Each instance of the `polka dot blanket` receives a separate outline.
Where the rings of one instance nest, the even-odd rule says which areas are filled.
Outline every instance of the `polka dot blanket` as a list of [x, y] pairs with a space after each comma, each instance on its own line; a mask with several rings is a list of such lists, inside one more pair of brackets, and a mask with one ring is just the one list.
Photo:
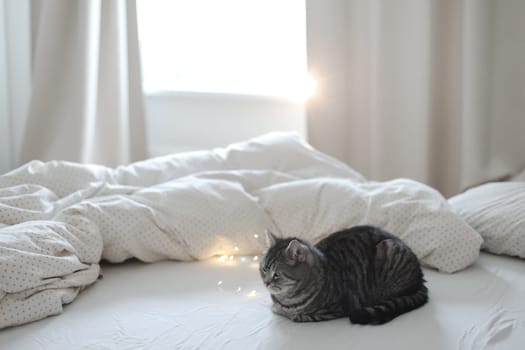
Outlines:
[[481, 242], [480, 236], [452, 211], [444, 198], [435, 190], [423, 184], [407, 179], [379, 182], [366, 181], [361, 175], [346, 165], [312, 148], [295, 134], [272, 133], [220, 149], [178, 154], [155, 158], [115, 168], [58, 161], [45, 162], [33, 161], [0, 177], [0, 328], [18, 325], [61, 313], [63, 305], [72, 302], [81, 290], [96, 282], [100, 273], [99, 261], [121, 262], [133, 257], [148, 263], [166, 259], [187, 260], [205, 259], [215, 255], [232, 254], [246, 255], [259, 254], [264, 250], [264, 230], [270, 229], [282, 236], [296, 236], [316, 241], [338, 230], [361, 224], [379, 225], [406, 240], [424, 264], [445, 272], [453, 272], [465, 268], [477, 258]]

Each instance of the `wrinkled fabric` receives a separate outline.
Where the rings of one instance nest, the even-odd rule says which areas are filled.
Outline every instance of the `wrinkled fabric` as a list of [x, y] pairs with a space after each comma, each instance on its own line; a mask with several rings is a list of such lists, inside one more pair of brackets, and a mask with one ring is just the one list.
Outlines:
[[0, 177], [0, 328], [21, 324], [62, 312], [62, 305], [72, 302], [80, 291], [98, 279], [100, 259], [116, 263], [132, 258], [147, 262], [166, 260], [200, 260], [216, 255], [258, 254], [265, 248], [264, 231], [270, 229], [282, 236], [294, 235], [315, 241], [338, 230], [360, 224], [374, 224], [385, 228], [405, 239], [424, 264], [445, 272], [454, 272], [471, 264], [478, 256], [481, 237], [451, 210], [447, 202], [438, 192], [418, 182], [402, 179], [385, 182], [369, 182], [349, 167], [315, 150], [294, 135], [275, 133], [220, 149], [160, 157], [116, 168], [57, 161], [45, 163], [34, 161]]

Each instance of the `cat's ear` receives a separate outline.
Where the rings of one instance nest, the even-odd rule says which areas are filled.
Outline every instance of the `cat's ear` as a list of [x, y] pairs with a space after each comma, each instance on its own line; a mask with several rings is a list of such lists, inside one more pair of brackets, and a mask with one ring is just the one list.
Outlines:
[[286, 249], [286, 254], [289, 259], [294, 262], [302, 262], [306, 261], [307, 249], [304, 245], [297, 240], [296, 239], [292, 239]]
[[265, 232], [266, 234], [266, 241], [267, 247], [271, 247], [276, 243], [278, 239], [276, 235], [271, 232], [271, 231], [267, 229]]

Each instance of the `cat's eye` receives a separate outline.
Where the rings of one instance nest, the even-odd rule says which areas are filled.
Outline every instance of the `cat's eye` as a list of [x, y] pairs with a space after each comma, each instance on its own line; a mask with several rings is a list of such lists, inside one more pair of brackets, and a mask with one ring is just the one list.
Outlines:
[[277, 273], [274, 273], [273, 279], [276, 280], [278, 280], [280, 277], [280, 273], [276, 272]]

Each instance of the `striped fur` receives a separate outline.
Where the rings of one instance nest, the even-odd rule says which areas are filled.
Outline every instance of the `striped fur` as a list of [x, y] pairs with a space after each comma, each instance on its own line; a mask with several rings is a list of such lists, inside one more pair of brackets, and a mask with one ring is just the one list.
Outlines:
[[410, 248], [398, 238], [379, 228], [371, 226], [357, 226], [333, 234], [319, 242], [315, 246], [299, 238], [290, 238], [280, 239], [268, 232], [269, 248], [260, 263], [260, 275], [271, 295], [273, 302], [272, 311], [299, 322], [327, 320], [347, 316], [353, 324], [383, 324], [402, 314], [424, 305], [428, 299], [428, 294], [420, 265], [417, 258]]

